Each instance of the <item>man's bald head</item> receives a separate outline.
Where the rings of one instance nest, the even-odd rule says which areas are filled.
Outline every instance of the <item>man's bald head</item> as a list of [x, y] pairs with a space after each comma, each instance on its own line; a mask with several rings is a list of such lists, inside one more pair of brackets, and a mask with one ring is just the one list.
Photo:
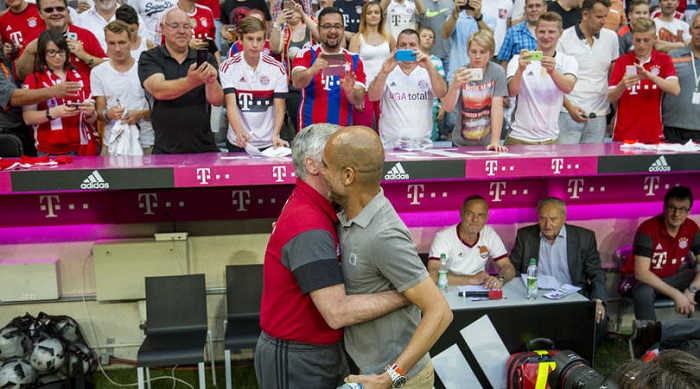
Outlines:
[[178, 21], [183, 19], [189, 21], [190, 19], [186, 12], [183, 10], [177, 7], [173, 8], [172, 8], [165, 13], [163, 21], [166, 23], [172, 23], [176, 20], [179, 20]]
[[379, 185], [383, 168], [384, 160], [384, 150], [380, 139], [376, 132], [369, 127], [361, 126], [350, 126], [336, 132], [329, 140], [326, 149], [328, 156], [335, 162], [337, 166], [352, 168], [355, 172], [356, 176], [355, 180], [362, 185]]

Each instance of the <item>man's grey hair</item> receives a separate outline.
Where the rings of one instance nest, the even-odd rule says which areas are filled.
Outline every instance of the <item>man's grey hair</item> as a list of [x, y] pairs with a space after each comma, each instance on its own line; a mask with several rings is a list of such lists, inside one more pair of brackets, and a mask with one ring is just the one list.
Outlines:
[[561, 213], [566, 216], [566, 205], [564, 201], [559, 198], [555, 197], [546, 197], [538, 201], [537, 206], [537, 213], [539, 214], [540, 211], [543, 206], [547, 204], [552, 204], [560, 208]]
[[295, 137], [292, 143], [292, 155], [293, 163], [297, 178], [304, 180], [307, 176], [305, 164], [306, 158], [311, 158], [317, 161], [321, 161], [325, 145], [327, 141], [333, 133], [342, 128], [342, 127], [334, 124], [322, 123], [310, 125], [302, 129]]

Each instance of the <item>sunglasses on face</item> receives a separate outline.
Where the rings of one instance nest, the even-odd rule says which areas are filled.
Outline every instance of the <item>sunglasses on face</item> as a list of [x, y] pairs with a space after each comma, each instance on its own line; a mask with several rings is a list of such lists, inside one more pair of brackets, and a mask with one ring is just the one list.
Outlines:
[[66, 7], [60, 6], [56, 6], [58, 7], [47, 7], [43, 9], [43, 12], [49, 14], [56, 12], [61, 13], [65, 12], [66, 11]]

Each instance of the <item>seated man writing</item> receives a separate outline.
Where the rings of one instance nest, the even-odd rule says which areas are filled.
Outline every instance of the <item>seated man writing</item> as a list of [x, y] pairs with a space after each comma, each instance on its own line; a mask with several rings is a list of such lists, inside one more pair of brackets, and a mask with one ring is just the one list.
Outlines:
[[[460, 213], [461, 223], [445, 228], [437, 233], [431, 247], [428, 268], [431, 277], [437, 283], [437, 275], [441, 266], [440, 259], [440, 254], [446, 254], [448, 262], [448, 285], [482, 285], [487, 288], [500, 288], [514, 277], [515, 270], [509, 259], [507, 250], [497, 233], [490, 227], [485, 225], [488, 219], [489, 206], [485, 199], [478, 195], [471, 195], [464, 200]], [[484, 269], [488, 259], [493, 260], [500, 270], [497, 276], [490, 276]]]

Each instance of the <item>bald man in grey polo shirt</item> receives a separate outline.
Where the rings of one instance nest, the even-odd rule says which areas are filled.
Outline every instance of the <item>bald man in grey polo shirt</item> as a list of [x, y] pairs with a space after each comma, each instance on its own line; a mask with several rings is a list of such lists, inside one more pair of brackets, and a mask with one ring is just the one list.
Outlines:
[[376, 132], [367, 127], [355, 126], [339, 130], [327, 142], [323, 157], [323, 174], [329, 186], [331, 198], [341, 206], [339, 234], [342, 267], [347, 294], [374, 293], [390, 290], [397, 290], [410, 300], [412, 304], [374, 320], [345, 328], [345, 343], [348, 352], [364, 375], [350, 375], [349, 380], [370, 387], [400, 387], [400, 382], [407, 380], [411, 388], [432, 388], [434, 379], [432, 366], [428, 352], [452, 320], [452, 312], [419, 258], [410, 233], [384, 195], [380, 186], [384, 157], [382, 144]]

